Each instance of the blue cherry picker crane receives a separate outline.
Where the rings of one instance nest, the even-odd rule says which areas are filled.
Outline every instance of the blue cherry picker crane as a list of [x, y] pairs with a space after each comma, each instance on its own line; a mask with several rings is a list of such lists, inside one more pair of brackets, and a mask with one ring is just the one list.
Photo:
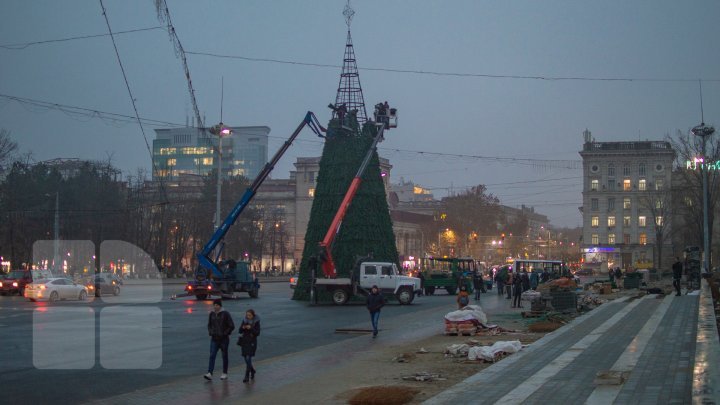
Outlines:
[[[264, 167], [223, 222], [216, 230], [201, 251], [197, 254], [198, 264], [193, 279], [186, 284], [185, 293], [174, 295], [170, 299], [191, 296], [195, 296], [197, 300], [203, 300], [213, 295], [228, 298], [236, 298], [235, 292], [247, 292], [251, 298], [257, 298], [260, 286], [259, 281], [253, 276], [248, 261], [236, 261], [232, 259], [218, 262], [223, 247], [222, 243], [228, 231], [251, 201], [264, 181], [301, 131], [307, 126], [318, 136], [325, 137], [321, 134], [327, 130], [321, 126], [314, 112], [308, 111], [303, 120], [292, 134]], [[218, 251], [214, 258], [210, 255], [217, 249]]]

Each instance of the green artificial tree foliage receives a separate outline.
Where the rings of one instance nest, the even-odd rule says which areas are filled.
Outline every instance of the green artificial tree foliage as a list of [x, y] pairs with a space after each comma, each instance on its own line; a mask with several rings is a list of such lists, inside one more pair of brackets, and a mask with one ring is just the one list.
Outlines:
[[[300, 300], [308, 300], [311, 276], [310, 258], [318, 255], [319, 244], [325, 236], [331, 223], [377, 132], [377, 128], [373, 122], [366, 123], [361, 130], [355, 115], [351, 112], [345, 118], [345, 127], [341, 126], [339, 120], [333, 118], [329, 123], [326, 140], [319, 166], [319, 170], [313, 204], [305, 237], [305, 245], [300, 266], [299, 282], [293, 298]], [[352, 271], [360, 258], [372, 256], [372, 260], [398, 263], [398, 255], [377, 152], [375, 151], [362, 177], [362, 181], [341, 225], [331, 250], [337, 271], [337, 277], [350, 277]], [[322, 301], [329, 301], [331, 297], [320, 294], [318, 298]], [[324, 277], [320, 269], [315, 275], [319, 278]]]

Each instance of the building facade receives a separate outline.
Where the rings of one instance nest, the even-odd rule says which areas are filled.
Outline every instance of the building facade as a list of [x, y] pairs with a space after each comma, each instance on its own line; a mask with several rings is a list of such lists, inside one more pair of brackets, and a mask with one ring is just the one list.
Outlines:
[[[218, 137], [205, 130], [192, 127], [156, 129], [156, 137], [153, 141], [153, 180], [172, 180], [183, 174], [191, 174], [204, 176], [212, 173], [218, 166]], [[247, 126], [243, 127], [230, 127], [233, 133], [222, 138], [222, 177], [242, 175], [250, 179], [254, 179], [268, 160], [268, 136], [270, 132], [270, 128], [266, 126]]]
[[[584, 265], [602, 272], [610, 268], [654, 268], [657, 260], [656, 252], [662, 250], [663, 263], [669, 263], [665, 256], [672, 256], [672, 246], [670, 234], [669, 208], [672, 184], [671, 179], [672, 169], [676, 154], [669, 142], [659, 141], [616, 142], [596, 142], [586, 129], [583, 150], [579, 152], [583, 161], [583, 204], [580, 209], [583, 215], [583, 246]], [[662, 249], [656, 244], [658, 235], [662, 241]]]

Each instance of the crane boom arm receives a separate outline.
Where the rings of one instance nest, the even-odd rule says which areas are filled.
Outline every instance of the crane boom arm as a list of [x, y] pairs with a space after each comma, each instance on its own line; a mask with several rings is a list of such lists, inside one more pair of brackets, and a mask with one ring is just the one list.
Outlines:
[[375, 137], [358, 171], [352, 181], [343, 199], [323, 240], [319, 243], [321, 264], [324, 275], [328, 278], [334, 278], [337, 274], [337, 270], [331, 253], [332, 245], [338, 232], [343, 219], [346, 214], [348, 209], [354, 198], [359, 187], [362, 182], [362, 177], [377, 147], [378, 143], [382, 138], [386, 123], [381, 124]]
[[297, 128], [278, 150], [270, 161], [265, 165], [230, 213], [216, 230], [211, 238], [197, 255], [200, 266], [211, 271], [214, 275], [219, 276], [221, 273], [217, 263], [210, 256], [225, 236], [231, 227], [250, 202], [264, 181], [301, 131], [306, 126], [310, 127], [315, 134], [322, 137], [322, 133], [326, 130], [320, 124], [313, 112], [308, 111], [303, 120]]

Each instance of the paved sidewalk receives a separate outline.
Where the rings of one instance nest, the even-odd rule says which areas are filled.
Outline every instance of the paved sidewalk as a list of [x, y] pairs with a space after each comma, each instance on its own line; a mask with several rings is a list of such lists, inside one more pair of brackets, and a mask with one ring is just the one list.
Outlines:
[[[578, 318], [566, 327], [547, 335], [530, 347], [484, 370], [425, 402], [425, 404], [467, 403], [508, 404], [583, 404], [680, 404], [687, 403], [720, 404], [720, 388], [717, 384], [720, 373], [720, 348], [709, 289], [705, 283], [700, 295], [664, 296], [647, 295], [641, 298], [617, 300], [603, 305], [591, 312]], [[623, 376], [623, 382], [618, 379], [601, 384], [596, 381], [597, 372], [611, 371]]]

